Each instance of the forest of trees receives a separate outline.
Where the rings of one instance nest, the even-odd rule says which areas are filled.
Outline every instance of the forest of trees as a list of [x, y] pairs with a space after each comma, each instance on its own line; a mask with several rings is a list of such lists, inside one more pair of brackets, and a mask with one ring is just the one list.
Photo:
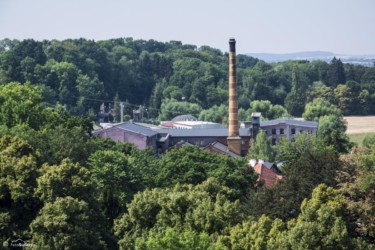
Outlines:
[[[250, 149], [249, 157], [266, 158], [285, 161], [281, 169], [283, 177], [273, 188], [264, 188], [257, 175], [247, 163], [247, 159], [218, 155], [194, 146], [185, 146], [171, 150], [163, 155], [156, 155], [150, 150], [139, 150], [133, 144], [115, 142], [92, 136], [92, 118], [96, 116], [102, 100], [125, 100], [129, 111], [141, 104], [148, 108], [149, 116], [159, 119], [168, 119], [179, 112], [192, 113], [206, 119], [225, 123], [227, 91], [227, 57], [217, 50], [207, 47], [198, 48], [178, 42], [134, 41], [130, 38], [96, 42], [81, 39], [60, 41], [2, 40], [0, 49], [0, 247], [12, 246], [13, 242], [19, 239], [38, 249], [270, 249], [375, 249], [375, 136], [366, 137], [362, 146], [354, 150], [346, 135], [342, 115], [359, 112], [359, 101], [367, 105], [369, 114], [373, 110], [375, 78], [371, 76], [374, 68], [341, 64], [337, 59], [330, 64], [319, 62], [289, 62], [272, 65], [246, 56], [238, 56], [240, 96], [243, 118], [253, 110], [262, 111], [266, 120], [294, 114], [320, 123], [317, 137], [302, 133], [293, 143], [282, 139], [273, 149], [264, 133], [260, 133]], [[334, 78], [335, 64], [339, 65], [338, 78]]]
[[[258, 176], [247, 163], [247, 159], [218, 155], [194, 146], [186, 146], [174, 149], [161, 156], [157, 156], [150, 150], [139, 150], [132, 144], [114, 142], [108, 139], [95, 138], [91, 135], [92, 125], [88, 119], [69, 115], [61, 105], [53, 108], [43, 106], [42, 90], [29, 84], [12, 83], [0, 86], [1, 115], [0, 122], [0, 242], [10, 247], [17, 238], [38, 249], [315, 249], [375, 249], [375, 137], [366, 137], [364, 148], [357, 148], [356, 154], [345, 154], [339, 153], [342, 148], [335, 146], [331, 140], [336, 139], [341, 142], [336, 133], [326, 135], [328, 128], [316, 137], [302, 133], [293, 143], [283, 139], [276, 146], [278, 154], [268, 154], [273, 148], [260, 146], [267, 144], [267, 138], [260, 139], [265, 133], [260, 133], [250, 151], [250, 156], [271, 158], [285, 161], [281, 170], [284, 177], [272, 188], [267, 189], [257, 180]], [[315, 110], [313, 106], [305, 110], [305, 115], [331, 117]], [[333, 107], [329, 112], [338, 112]]]
[[[216, 49], [205, 46], [184, 45], [176, 40], [164, 43], [153, 40], [134, 40], [130, 38], [115, 39], [99, 41], [80, 39], [34, 41], [30, 39], [21, 41], [5, 39], [0, 41], [0, 85], [11, 82], [30, 83], [42, 89], [44, 104], [53, 106], [58, 103], [66, 108], [69, 114], [78, 115], [84, 114], [96, 119], [102, 101], [118, 111], [118, 101], [123, 101], [125, 106], [125, 114], [132, 116], [132, 110], [142, 105], [145, 118], [152, 118], [160, 120], [166, 120], [185, 112], [189, 112], [197, 116], [223, 122], [222, 118], [214, 117], [218, 110], [226, 110], [228, 95], [228, 55]], [[277, 108], [285, 107], [287, 112], [282, 115], [301, 116], [305, 105], [317, 97], [322, 97], [340, 108], [344, 115], [362, 115], [375, 114], [375, 67], [345, 64], [335, 58], [329, 63], [321, 61], [294, 61], [272, 64], [244, 55], [237, 55], [237, 72], [240, 113], [241, 119], [248, 119], [252, 101], [268, 101]]]

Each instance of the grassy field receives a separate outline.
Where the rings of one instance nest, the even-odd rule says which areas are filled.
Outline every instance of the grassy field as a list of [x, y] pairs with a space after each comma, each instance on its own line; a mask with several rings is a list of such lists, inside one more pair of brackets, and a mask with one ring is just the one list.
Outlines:
[[347, 121], [347, 132], [346, 132], [351, 140], [351, 141], [356, 143], [361, 146], [364, 137], [369, 134], [375, 134], [375, 116], [348, 116], [343, 118]]
[[360, 134], [350, 134], [348, 135], [350, 139], [350, 141], [354, 142], [355, 143], [360, 146], [362, 145], [363, 138], [367, 135], [375, 135], [375, 133], [362, 133]]

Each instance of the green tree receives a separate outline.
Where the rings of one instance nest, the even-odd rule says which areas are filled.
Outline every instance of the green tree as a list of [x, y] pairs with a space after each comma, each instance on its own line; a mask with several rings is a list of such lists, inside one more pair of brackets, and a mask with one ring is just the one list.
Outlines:
[[178, 183], [183, 184], [193, 184], [195, 185], [201, 183], [210, 177], [214, 177], [222, 184], [232, 189], [234, 197], [238, 197], [244, 195], [248, 189], [254, 184], [256, 177], [251, 167], [249, 167], [245, 160], [241, 158], [239, 159], [226, 156], [221, 156], [202, 149], [195, 146], [186, 146], [170, 151], [161, 158], [158, 164], [158, 173], [155, 177], [157, 185], [160, 187], [168, 187], [173, 186]]
[[174, 86], [167, 86], [163, 91], [163, 95], [164, 99], [172, 99], [179, 100], [186, 99], [186, 98], [183, 93], [183, 91], [180, 87]]
[[375, 83], [375, 71], [374, 67], [368, 67], [370, 68], [366, 68], [365, 72], [364, 70], [362, 77], [361, 75], [361, 82]]
[[308, 200], [304, 200], [301, 206], [301, 213], [296, 221], [291, 221], [288, 223], [290, 228], [288, 234], [288, 240], [292, 249], [314, 249], [318, 248], [331, 249], [346, 249], [354, 247], [351, 241], [346, 224], [343, 218], [345, 208], [344, 197], [336, 190], [323, 184], [314, 189], [311, 199]]
[[72, 160], [72, 162], [77, 162], [83, 165], [86, 161], [94, 148], [91, 141], [89, 136], [84, 129], [74, 126], [75, 121], [71, 121], [73, 124], [69, 124], [60, 125], [53, 129], [45, 129], [34, 134], [30, 142], [34, 148], [36, 148], [41, 154], [40, 158], [42, 162], [50, 163], [48, 164], [52, 165], [56, 165], [60, 164], [63, 159], [68, 158]]
[[307, 91], [307, 96], [306, 101], [307, 103], [311, 102], [315, 99], [318, 98], [322, 98], [326, 100], [330, 103], [336, 103], [335, 97], [333, 92], [333, 88], [325, 85], [321, 82], [317, 82], [319, 83], [314, 83], [312, 87], [310, 87]]
[[336, 151], [342, 153], [346, 153], [350, 150], [353, 145], [350, 141], [349, 137], [345, 134], [346, 126], [345, 122], [342, 117], [338, 117], [333, 115], [325, 116], [319, 118], [318, 137], [324, 141], [326, 145], [330, 145], [335, 148]]
[[14, 41], [6, 41], [5, 44], [6, 49], [2, 54], [2, 60], [1, 67], [5, 73], [6, 77], [6, 82], [13, 82], [11, 81], [23, 82], [27, 81], [34, 71], [34, 67], [38, 64], [43, 65], [46, 60], [46, 55], [44, 51], [42, 42], [35, 41], [32, 39], [26, 39], [22, 41], [12, 40]]
[[126, 211], [125, 210], [126, 203], [130, 201], [134, 193], [142, 189], [141, 183], [142, 183], [141, 173], [130, 165], [127, 156], [120, 152], [111, 150], [107, 150], [105, 151], [97, 151], [90, 156], [88, 162], [91, 169], [92, 180], [99, 196], [98, 199], [102, 205], [107, 216], [112, 219], [116, 218], [120, 212]]
[[368, 90], [364, 89], [359, 92], [357, 99], [358, 103], [357, 104], [357, 108], [355, 107], [356, 105], [354, 105], [354, 108], [356, 108], [354, 111], [355, 112], [358, 114], [364, 115], [368, 115], [370, 113], [371, 105], [370, 105], [371, 103], [370, 94]]
[[35, 129], [39, 128], [43, 122], [43, 118], [41, 113], [42, 109], [40, 102], [42, 98], [41, 91], [37, 88], [28, 83], [24, 85], [19, 83], [13, 82], [8, 84], [0, 86], [0, 124], [3, 124], [9, 127], [12, 127], [16, 125], [25, 124]]
[[55, 75], [57, 79], [56, 79], [59, 84], [58, 88], [59, 96], [59, 102], [65, 105], [69, 108], [73, 107], [76, 102], [79, 95], [77, 88], [77, 79], [80, 74], [80, 71], [75, 64], [66, 62], [60, 62], [54, 64], [51, 69], [51, 72]]
[[354, 98], [353, 94], [348, 86], [343, 84], [339, 84], [334, 90], [335, 99], [337, 100], [338, 106], [338, 107], [344, 115], [346, 115], [350, 114], [353, 108], [353, 103], [355, 100], [355, 96]]
[[[277, 72], [272, 68], [271, 64], [268, 64], [263, 61], [258, 61], [254, 67], [245, 69], [243, 73], [239, 70], [240, 77], [238, 83], [239, 81], [239, 86], [243, 85], [243, 90], [238, 92], [240, 93], [243, 92], [242, 98], [246, 96], [252, 100], [268, 100], [275, 104], [283, 104], [283, 100], [285, 99], [286, 93], [285, 89], [290, 88], [290, 84], [285, 77], [278, 77]], [[272, 90], [277, 90], [275, 92]]]
[[248, 157], [246, 158], [253, 159], [265, 159], [271, 162], [274, 160], [274, 149], [272, 148], [270, 140], [265, 133], [264, 130], [260, 130], [255, 140], [253, 141], [249, 150]]
[[335, 87], [339, 84], [344, 84], [346, 81], [346, 79], [343, 64], [339, 58], [337, 61], [336, 57], [334, 57], [331, 62], [329, 66], [328, 77], [328, 82], [327, 82], [329, 86]]
[[85, 201], [92, 204], [94, 189], [91, 182], [90, 177], [90, 173], [87, 168], [83, 167], [78, 164], [73, 163], [68, 159], [64, 159], [60, 165], [54, 166], [45, 166], [46, 170], [44, 174], [37, 179], [38, 185], [35, 191], [35, 195], [45, 202], [53, 202], [59, 197], [64, 197], [69, 196], [81, 200]]
[[245, 249], [283, 249], [280, 247], [287, 245], [285, 243], [283, 245], [278, 242], [281, 238], [285, 237], [286, 229], [286, 225], [279, 219], [272, 220], [268, 217], [263, 215], [257, 220], [249, 219], [244, 221], [240, 224], [236, 226], [231, 228], [229, 236], [223, 237], [228, 239], [229, 243], [229, 249], [236, 249], [240, 250]]
[[16, 137], [4, 136], [0, 140], [0, 224], [0, 239], [4, 240], [15, 235], [19, 237], [23, 236], [23, 232], [35, 215], [39, 205], [38, 199], [34, 198], [34, 190], [36, 187], [36, 179], [39, 175], [38, 156], [32, 147], [25, 141]]
[[279, 219], [272, 220], [268, 217], [263, 215], [257, 220], [249, 219], [236, 226], [231, 228], [230, 235], [219, 238], [226, 245], [231, 249], [374, 249], [374, 247], [363, 240], [350, 233], [350, 223], [346, 218], [348, 211], [346, 206], [345, 199], [341, 192], [323, 184], [319, 184], [312, 192], [312, 196], [308, 199], [304, 199], [301, 206], [301, 212], [296, 219], [292, 219], [285, 223]]
[[242, 215], [238, 201], [232, 202], [228, 199], [231, 191], [226, 187], [221, 185], [214, 179], [209, 179], [203, 183], [196, 186], [179, 184], [172, 188], [146, 190], [135, 195], [133, 200], [128, 206], [128, 212], [115, 221], [115, 225], [114, 229], [116, 236], [120, 239], [118, 243], [121, 249], [131, 248], [134, 246], [136, 238], [147, 232], [151, 229], [171, 227], [178, 231], [193, 230], [199, 233], [205, 232], [209, 234], [216, 233], [221, 233], [241, 221]]
[[156, 117], [158, 115], [158, 111], [160, 108], [162, 103], [163, 95], [163, 87], [167, 84], [165, 79], [163, 79], [163, 81], [161, 83], [157, 83], [154, 88], [152, 94], [150, 98], [150, 105], [151, 109], [150, 111], [152, 115], [152, 116]]
[[262, 118], [269, 120], [275, 119], [283, 117], [290, 117], [290, 115], [285, 108], [279, 105], [275, 105], [271, 104], [271, 102], [267, 100], [263, 100], [259, 101], [260, 100], [255, 100], [250, 103], [250, 107], [248, 111], [249, 115], [248, 120], [250, 117], [251, 113], [255, 112], [259, 112], [262, 114]]
[[308, 138], [309, 134], [302, 134], [297, 137], [295, 142], [291, 142], [286, 139], [280, 141], [276, 147], [279, 152], [278, 158], [284, 161], [281, 168], [283, 179], [278, 181], [272, 189], [260, 188], [255, 191], [251, 191], [247, 197], [248, 211], [250, 215], [259, 216], [265, 214], [273, 218], [279, 218], [285, 220], [297, 217], [299, 213], [301, 203], [304, 198], [309, 198], [313, 189], [322, 182], [330, 186], [336, 185], [335, 173], [341, 169], [342, 164], [337, 154], [333, 148], [325, 145], [320, 139], [314, 137]]
[[[206, 106], [208, 107], [212, 107], [216, 105], [220, 105], [223, 104], [227, 105], [228, 101], [228, 90], [219, 86], [214, 87], [216, 86], [209, 85], [211, 86], [207, 86], [206, 91], [207, 99]], [[217, 84], [220, 85], [223, 80], [219, 80], [221, 81]], [[247, 99], [243, 102], [248, 103]], [[240, 101], [241, 103], [241, 98]]]
[[45, 108], [43, 111], [43, 116], [45, 120], [43, 124], [43, 129], [56, 129], [60, 127], [73, 130], [73, 129], [77, 129], [81, 130], [83, 136], [90, 136], [93, 129], [93, 125], [89, 117], [85, 116], [73, 116], [69, 115], [64, 106], [58, 104], [53, 108]]
[[190, 230], [180, 232], [172, 228], [166, 228], [168, 229], [158, 231], [156, 230], [151, 230], [148, 234], [147, 238], [140, 237], [136, 239], [135, 249], [154, 250], [161, 250], [165, 249], [176, 250], [182, 249], [183, 250], [205, 250], [209, 249], [211, 250], [228, 249], [223, 246], [224, 245], [216, 244], [208, 234], [204, 232], [200, 233]]
[[66, 197], [59, 197], [53, 202], [47, 202], [40, 211], [38, 215], [30, 225], [30, 229], [32, 236], [32, 243], [38, 247], [44, 249], [55, 249], [59, 248], [68, 249], [106, 249], [105, 243], [101, 241], [101, 238], [98, 232], [98, 221], [96, 221], [92, 211], [86, 202], [68, 196]]
[[329, 115], [340, 116], [342, 115], [341, 111], [334, 105], [330, 103], [326, 100], [322, 98], [316, 98], [311, 102], [307, 104], [306, 104], [304, 113], [303, 114], [303, 118], [306, 120], [314, 121], [318, 121], [320, 117]]
[[340, 191], [344, 196], [346, 200], [345, 201], [349, 211], [346, 216], [346, 220], [352, 222], [351, 233], [359, 235], [369, 243], [373, 243], [375, 239], [375, 213], [374, 209], [375, 203], [375, 147], [371, 147], [370, 151], [362, 155], [348, 155], [344, 158], [345, 162], [343, 171], [337, 174], [337, 178], [339, 182]]
[[331, 104], [327, 101], [321, 98], [316, 98], [313, 102], [306, 105], [305, 110], [303, 116], [305, 120], [314, 120], [319, 122], [318, 133], [318, 137], [322, 139], [327, 145], [332, 145], [337, 152], [348, 152], [353, 145], [350, 141], [348, 136], [345, 133], [347, 127], [345, 121], [343, 120], [341, 111], [336, 106]]
[[206, 121], [213, 122], [225, 125], [226, 126], [228, 122], [228, 106], [223, 104], [222, 104], [219, 106], [215, 105], [212, 107], [208, 109], [202, 110], [199, 115], [199, 117], [198, 119], [202, 121]]
[[173, 99], [165, 99], [161, 105], [159, 120], [163, 121], [167, 121], [170, 120], [176, 116], [186, 114], [199, 115], [199, 114], [202, 109], [198, 104], [191, 103], [187, 102], [183, 102], [177, 101]]
[[292, 87], [290, 93], [286, 96], [285, 101], [285, 106], [289, 113], [294, 116], [299, 116], [303, 113], [303, 109], [305, 104], [305, 89], [297, 77], [297, 67], [293, 67], [292, 74]]
[[286, 138], [281, 138], [278, 142], [276, 146], [277, 150], [278, 150], [277, 159], [282, 161], [286, 163], [290, 163], [298, 160], [301, 156], [303, 154], [308, 151], [312, 151], [320, 149], [327, 147], [322, 141], [314, 136], [310, 137], [307, 133], [302, 133], [295, 137], [294, 143], [290, 141]]
[[95, 115], [99, 109], [98, 100], [103, 99], [104, 95], [104, 86], [102, 82], [100, 82], [98, 78], [91, 78], [87, 75], [78, 75], [76, 82], [77, 86], [76, 87], [78, 91], [79, 97], [77, 105], [81, 109], [78, 114], [82, 115], [83, 114], [88, 114]]

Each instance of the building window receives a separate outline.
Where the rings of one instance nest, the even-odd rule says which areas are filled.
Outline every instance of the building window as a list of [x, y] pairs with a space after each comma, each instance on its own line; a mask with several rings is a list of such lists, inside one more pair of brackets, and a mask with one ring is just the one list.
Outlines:
[[296, 132], [295, 128], [292, 128], [291, 130], [291, 134], [295, 134]]
[[305, 131], [301, 129], [300, 132], [301, 133], [303, 133]]
[[280, 129], [280, 134], [284, 134], [284, 129]]
[[264, 131], [266, 135], [268, 135], [268, 131], [266, 130]]
[[276, 133], [276, 129], [272, 129], [272, 134], [275, 135]]
[[276, 145], [276, 138], [272, 138], [272, 145]]

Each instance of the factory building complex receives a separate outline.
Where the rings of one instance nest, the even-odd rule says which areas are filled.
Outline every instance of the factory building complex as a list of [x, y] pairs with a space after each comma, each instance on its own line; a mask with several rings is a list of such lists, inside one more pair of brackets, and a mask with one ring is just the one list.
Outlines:
[[[161, 126], [156, 126], [147, 124], [131, 122], [126, 122], [101, 130], [95, 131], [96, 136], [113, 139], [115, 141], [132, 143], [140, 149], [152, 148], [155, 152], [162, 153], [174, 147], [185, 145], [196, 145], [217, 153], [227, 154], [233, 156], [246, 156], [252, 139], [256, 137], [256, 132], [260, 129], [264, 130], [268, 136], [272, 138], [272, 144], [275, 144], [280, 138], [285, 137], [292, 141], [298, 134], [302, 133], [317, 134], [317, 122], [295, 120], [286, 118], [256, 123], [243, 123], [237, 132], [240, 139], [240, 153], [231, 151], [228, 147], [228, 128], [219, 127], [207, 128], [203, 127], [181, 128], [164, 128]], [[195, 125], [200, 124], [196, 121]]]
[[226, 129], [220, 124], [202, 121], [198, 121], [194, 116], [188, 115], [182, 115], [177, 117], [170, 121], [163, 122], [158, 126], [130, 121], [118, 124], [94, 132], [95, 135], [106, 138], [110, 138], [116, 141], [133, 143], [140, 149], [151, 148], [157, 153], [162, 153], [172, 148], [187, 145], [196, 145], [219, 154], [227, 154], [234, 157], [246, 156], [251, 144], [251, 140], [255, 139], [260, 129], [264, 130], [268, 136], [272, 138], [272, 144], [276, 144], [280, 138], [285, 137], [292, 141], [299, 133], [317, 134], [318, 122], [294, 120], [286, 118], [268, 121], [261, 121], [261, 113], [253, 113], [250, 121], [246, 121], [241, 123], [238, 119], [238, 99], [236, 77], [236, 64], [235, 43], [235, 39], [230, 39], [229, 44], [229, 114], [229, 125]]

